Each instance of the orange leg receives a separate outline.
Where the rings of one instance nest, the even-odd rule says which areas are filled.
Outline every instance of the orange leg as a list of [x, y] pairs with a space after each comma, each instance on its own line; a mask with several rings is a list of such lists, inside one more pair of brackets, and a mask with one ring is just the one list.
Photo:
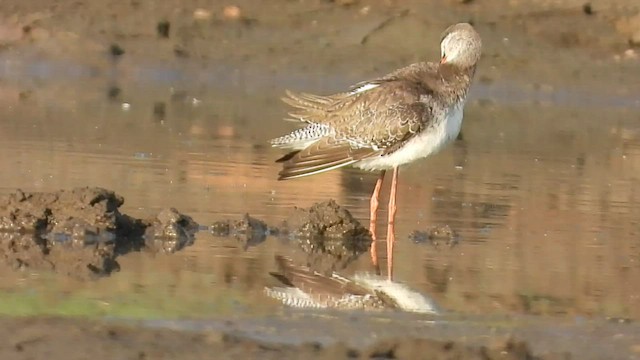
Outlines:
[[385, 172], [383, 169], [377, 181], [372, 195], [370, 201], [370, 230], [372, 238], [371, 249], [371, 257], [373, 265], [377, 268], [378, 266], [377, 248], [376, 243], [377, 238], [376, 233], [377, 212], [379, 205], [379, 201], [380, 191], [383, 183]]
[[393, 173], [390, 193], [388, 209], [388, 217], [387, 240], [387, 269], [388, 279], [392, 281], [393, 273], [393, 248], [395, 240], [395, 217], [397, 209], [396, 204], [397, 185], [398, 179], [398, 168], [397, 166], [393, 168]]

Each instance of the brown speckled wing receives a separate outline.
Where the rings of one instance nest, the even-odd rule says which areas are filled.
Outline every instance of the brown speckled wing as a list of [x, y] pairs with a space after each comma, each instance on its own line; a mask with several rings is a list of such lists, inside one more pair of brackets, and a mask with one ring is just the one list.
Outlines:
[[418, 63], [398, 70], [382, 78], [357, 84], [348, 92], [324, 96], [302, 93], [287, 92], [287, 96], [282, 100], [295, 109], [289, 115], [294, 119], [328, 129], [327, 134], [304, 149], [291, 152], [278, 160], [283, 166], [279, 179], [287, 179], [314, 174], [348, 165], [367, 158], [389, 154], [396, 150], [427, 126], [433, 120], [434, 108], [439, 100], [435, 98], [440, 79], [436, 65], [429, 63]]
[[324, 138], [319, 140], [302, 150], [295, 151], [288, 154], [277, 160], [283, 167], [279, 174], [279, 180], [283, 180], [310, 175], [345, 166], [367, 157], [372, 156], [379, 152], [370, 148], [355, 148], [344, 142], [337, 142], [330, 138]]
[[431, 90], [424, 87], [421, 83], [405, 80], [379, 80], [373, 83], [377, 87], [358, 93], [346, 93], [327, 96], [288, 93], [289, 97], [286, 102], [298, 109], [291, 116], [305, 122], [326, 125], [332, 129], [333, 144], [340, 146], [346, 143], [355, 148], [362, 148], [366, 147], [378, 150], [384, 150], [406, 140], [421, 130], [430, 119], [432, 112], [431, 106], [420, 100], [431, 95]]

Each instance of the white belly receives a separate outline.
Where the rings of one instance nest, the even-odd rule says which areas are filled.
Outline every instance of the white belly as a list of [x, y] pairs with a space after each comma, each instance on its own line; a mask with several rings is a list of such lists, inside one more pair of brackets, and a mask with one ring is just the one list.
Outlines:
[[410, 140], [400, 149], [389, 155], [363, 160], [356, 163], [352, 166], [366, 170], [382, 170], [409, 163], [421, 158], [426, 157], [438, 151], [451, 141], [457, 137], [460, 131], [463, 117], [463, 102], [451, 108], [446, 114], [446, 118], [434, 127], [428, 128]]

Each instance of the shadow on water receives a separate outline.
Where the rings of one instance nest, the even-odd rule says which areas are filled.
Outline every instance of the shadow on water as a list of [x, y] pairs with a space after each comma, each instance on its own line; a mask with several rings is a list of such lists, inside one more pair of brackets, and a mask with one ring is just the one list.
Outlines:
[[[401, 170], [404, 185], [399, 190], [398, 238], [395, 275], [398, 280], [434, 298], [446, 310], [465, 313], [583, 314], [640, 318], [640, 195], [637, 191], [640, 162], [640, 128], [637, 121], [638, 100], [576, 90], [550, 89], [496, 83], [477, 85], [467, 108], [462, 138], [438, 155]], [[293, 181], [276, 182], [278, 151], [268, 147], [267, 140], [291, 129], [291, 124], [281, 121], [286, 110], [277, 99], [285, 87], [331, 91], [356, 80], [339, 76], [318, 78], [303, 74], [268, 73], [217, 66], [206, 72], [155, 67], [141, 68], [124, 80], [114, 71], [106, 74], [73, 65], [0, 61], [0, 144], [4, 194], [19, 188], [31, 191], [46, 191], [90, 185], [113, 189], [128, 200], [122, 207], [133, 216], [145, 217], [171, 205], [203, 224], [242, 217], [246, 212], [270, 224], [280, 224], [295, 205], [303, 207], [332, 198], [349, 209], [363, 223], [368, 217], [368, 198], [377, 176], [349, 169]], [[54, 312], [73, 313], [81, 302], [88, 312], [114, 316], [187, 317], [269, 313], [281, 308], [261, 293], [274, 267], [274, 254], [292, 250], [285, 240], [269, 237], [256, 248], [230, 238], [220, 239], [200, 231], [194, 244], [171, 256], [134, 253], [120, 259], [122, 271], [97, 282], [77, 282], [39, 273], [21, 273], [2, 279], [2, 290], [13, 295], [4, 301], [21, 303], [25, 292], [34, 308], [50, 307]], [[460, 237], [455, 246], [433, 246], [408, 240], [411, 232], [447, 225]], [[354, 265], [354, 270], [369, 270], [368, 258], [362, 256]]]

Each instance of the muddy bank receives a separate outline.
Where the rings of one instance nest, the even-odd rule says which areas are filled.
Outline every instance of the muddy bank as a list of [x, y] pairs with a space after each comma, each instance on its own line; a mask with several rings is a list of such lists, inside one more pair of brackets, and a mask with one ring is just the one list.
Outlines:
[[404, 359], [423, 358], [425, 353], [434, 359], [568, 359], [572, 357], [559, 354], [534, 356], [527, 343], [506, 338], [486, 346], [468, 345], [463, 342], [445, 341], [405, 337], [377, 341], [372, 345], [360, 348], [343, 344], [323, 345], [314, 342], [297, 345], [289, 345], [253, 340], [238, 333], [212, 330], [200, 332], [188, 332], [107, 324], [81, 320], [48, 318], [0, 318], [0, 327], [5, 332], [0, 334], [0, 358], [7, 359], [47, 358], [51, 360], [66, 359], [84, 359], [88, 353], [94, 360], [119, 358], [126, 359], [169, 358], [192, 359], [210, 359], [213, 353], [219, 359], [246, 358], [275, 359], [289, 358], [312, 359], [341, 359], [345, 358], [366, 359]]
[[[384, 73], [396, 67], [426, 58], [437, 59], [437, 37], [448, 24], [461, 21], [472, 21], [484, 38], [484, 53], [478, 76], [485, 82], [516, 79], [540, 86], [549, 85], [621, 83], [637, 72], [640, 19], [640, 6], [634, 0], [592, 1], [501, 1], [394, 1], [368, 0], [342, 2], [320, 0], [299, 2], [283, 1], [259, 2], [242, 0], [233, 3], [214, 1], [203, 5], [196, 1], [184, 1], [178, 6], [143, 0], [130, 3], [115, 1], [58, 2], [54, 6], [35, 1], [5, 1], [5, 16], [0, 17], [0, 54], [9, 58], [62, 59], [83, 65], [86, 76], [113, 76], [124, 81], [136, 78], [145, 67], [152, 64], [181, 71], [194, 70], [196, 81], [201, 81], [203, 68], [215, 78], [224, 78], [231, 70], [258, 69], [257, 82], [275, 72], [347, 73], [356, 78]], [[29, 66], [21, 67], [18, 61], [10, 65], [11, 73], [29, 72]], [[112, 96], [118, 97], [127, 92], [116, 85]]]
[[369, 230], [365, 228], [352, 216], [350, 212], [332, 200], [315, 204], [307, 209], [295, 208], [290, 216], [283, 226], [283, 233], [288, 235], [295, 240], [300, 248], [307, 253], [307, 264], [312, 270], [322, 273], [329, 274], [334, 271], [343, 269], [362, 254], [369, 250], [372, 240]]
[[[19, 191], [0, 197], [0, 257], [4, 263], [17, 270], [28, 268], [48, 270], [80, 278], [107, 275], [120, 268], [116, 258], [132, 251], [146, 251], [156, 253], [173, 253], [193, 244], [196, 232], [200, 230], [200, 225], [190, 217], [173, 208], [167, 208], [151, 219], [139, 219], [120, 212], [119, 208], [124, 202], [124, 198], [107, 189], [86, 187], [52, 192], [30, 193]], [[279, 227], [270, 227], [266, 223], [247, 214], [238, 220], [225, 220], [216, 222], [209, 227], [210, 232], [217, 236], [230, 236], [236, 238], [244, 249], [261, 244], [271, 234], [295, 243], [308, 255], [308, 265], [317, 271], [329, 273], [343, 268], [370, 248], [371, 235], [349, 212], [333, 200], [313, 205], [310, 209], [294, 208], [287, 221]]]
[[307, 264], [312, 270], [322, 273], [329, 274], [334, 271], [343, 269], [349, 264], [370, 248], [372, 239], [369, 231], [346, 209], [332, 200], [317, 203], [308, 208], [302, 208], [294, 207], [288, 215], [286, 220], [277, 227], [268, 225], [262, 221], [246, 214], [240, 219], [219, 221], [212, 224], [209, 229], [214, 236], [231, 236], [238, 240], [245, 250], [252, 246], [256, 246], [265, 241], [267, 236], [271, 235], [292, 243], [307, 254]]
[[49, 270], [79, 278], [83, 278], [107, 275], [119, 269], [117, 257], [132, 251], [174, 252], [192, 243], [199, 225], [190, 218], [174, 209], [165, 209], [152, 219], [137, 219], [120, 212], [119, 207], [124, 203], [124, 199], [112, 191], [100, 188], [85, 187], [71, 190], [62, 190], [53, 192], [29, 193], [18, 190], [13, 193], [0, 197], [0, 257], [4, 263], [17, 270], [27, 268]]

